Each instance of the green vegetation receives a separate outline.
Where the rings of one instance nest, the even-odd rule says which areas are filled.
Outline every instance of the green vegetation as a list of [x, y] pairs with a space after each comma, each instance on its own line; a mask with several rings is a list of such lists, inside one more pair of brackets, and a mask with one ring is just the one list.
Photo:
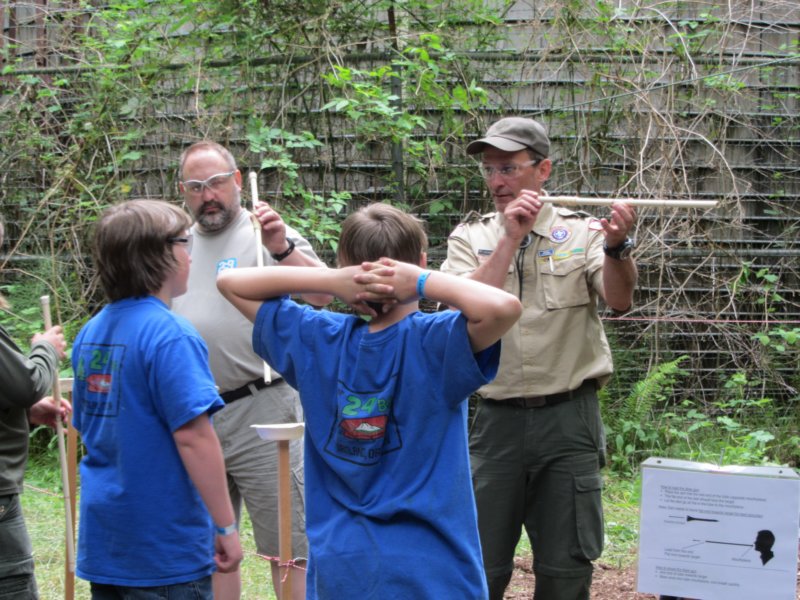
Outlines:
[[[332, 2], [180, 0], [112, 0], [99, 4], [47, 0], [49, 8], [24, 36], [0, 47], [0, 125], [4, 146], [0, 212], [8, 227], [0, 287], [16, 307], [13, 317], [0, 316], [21, 340], [36, 331], [38, 294], [51, 294], [55, 322], [66, 323], [70, 339], [101, 302], [88, 252], [92, 224], [103, 208], [126, 197], [147, 196], [178, 202], [175, 168], [180, 151], [193, 141], [211, 136], [231, 147], [243, 170], [257, 172], [261, 198], [277, 205], [287, 222], [302, 232], [331, 264], [342, 216], [366, 202], [386, 199], [424, 217], [429, 226], [432, 267], [442, 259], [444, 238], [464, 213], [489, 208], [474, 162], [463, 154], [464, 143], [501, 114], [518, 113], [538, 117], [552, 132], [554, 167], [550, 191], [594, 195], [725, 198], [718, 214], [642, 212], [637, 238], [642, 284], [637, 303], [643, 317], [708, 315], [722, 320], [755, 315], [772, 324], [708, 331], [731, 356], [724, 368], [696, 352], [680, 364], [689, 374], [673, 395], [706, 405], [684, 389], [720, 389], [738, 370], [771, 388], [767, 394], [748, 386], [746, 401], [773, 396], [776, 404], [797, 403], [797, 327], [779, 322], [797, 314], [797, 267], [792, 252], [797, 242], [793, 160], [797, 136], [795, 67], [799, 46], [788, 31], [784, 39], [760, 21], [744, 25], [732, 7], [683, 7], [670, 3], [544, 1], [529, 7], [503, 0]], [[685, 354], [685, 338], [660, 344], [657, 335], [620, 384], [621, 396], [652, 367]], [[770, 249], [755, 257], [736, 251], [755, 242]], [[761, 7], [783, 16], [781, 6]]]

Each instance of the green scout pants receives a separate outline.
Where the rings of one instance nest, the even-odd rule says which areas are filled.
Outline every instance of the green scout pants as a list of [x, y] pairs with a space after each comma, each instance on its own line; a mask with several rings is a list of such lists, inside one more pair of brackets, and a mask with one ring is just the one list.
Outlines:
[[592, 561], [601, 555], [603, 540], [603, 524], [600, 469], [604, 454], [604, 433], [594, 386], [585, 385], [573, 399], [555, 405], [536, 408], [516, 408], [491, 400], [479, 400], [470, 430], [470, 453], [484, 563], [492, 599], [499, 599], [512, 574], [515, 549], [523, 526], [528, 534], [533, 552], [533, 567], [536, 578], [535, 599], [540, 600], [588, 600], [592, 574]]

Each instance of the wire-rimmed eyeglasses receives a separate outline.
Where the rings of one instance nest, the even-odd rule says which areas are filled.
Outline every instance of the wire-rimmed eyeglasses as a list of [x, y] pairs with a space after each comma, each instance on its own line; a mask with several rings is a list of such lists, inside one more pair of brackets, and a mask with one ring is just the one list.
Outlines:
[[519, 163], [511, 163], [500, 166], [490, 165], [482, 163], [479, 164], [479, 169], [483, 177], [488, 180], [496, 174], [505, 178], [515, 178], [519, 176], [521, 169], [522, 169], [528, 166], [535, 166], [543, 160], [541, 158]]
[[174, 237], [170, 237], [166, 239], [169, 244], [185, 244], [187, 252], [191, 252], [193, 244], [193, 234], [187, 234], [186, 236]]
[[181, 181], [185, 191], [193, 195], [198, 195], [202, 193], [204, 187], [206, 187], [213, 191], [221, 188], [236, 171], [232, 171], [223, 173], [215, 174], [204, 180], [193, 180]]

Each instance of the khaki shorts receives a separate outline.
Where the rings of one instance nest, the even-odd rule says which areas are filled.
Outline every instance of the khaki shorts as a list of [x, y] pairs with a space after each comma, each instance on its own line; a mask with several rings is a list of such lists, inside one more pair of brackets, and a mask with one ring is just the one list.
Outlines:
[[[258, 554], [279, 557], [278, 484], [278, 443], [261, 439], [251, 425], [303, 422], [303, 415], [297, 392], [281, 379], [269, 386], [227, 405], [213, 416], [213, 424], [221, 443], [230, 493], [238, 523], [243, 500], [251, 520]], [[308, 544], [305, 532], [304, 483], [303, 464], [303, 439], [290, 441], [292, 524], [292, 549], [295, 560], [308, 558]]]

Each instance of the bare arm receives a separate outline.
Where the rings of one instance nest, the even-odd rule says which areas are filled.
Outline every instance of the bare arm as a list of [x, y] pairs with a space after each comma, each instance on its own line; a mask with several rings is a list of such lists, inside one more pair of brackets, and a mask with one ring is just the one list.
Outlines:
[[349, 267], [342, 269], [329, 269], [325, 267], [309, 267], [287, 266], [277, 267], [230, 269], [221, 272], [217, 279], [217, 286], [221, 293], [241, 312], [250, 320], [254, 322], [259, 308], [265, 299], [273, 298], [289, 294], [317, 294], [337, 296], [348, 303], [357, 303], [356, 293], [362, 288], [353, 282], [353, 275], [360, 267]]
[[[286, 233], [286, 226], [279, 213], [266, 202], [258, 202], [254, 208], [254, 215], [260, 224], [261, 228], [262, 243], [271, 254], [279, 255], [288, 250], [290, 246]], [[294, 250], [279, 263], [282, 266], [309, 267], [325, 267], [324, 263], [300, 251]], [[318, 306], [324, 306], [331, 301], [330, 295], [320, 294], [302, 294], [303, 299], [313, 305]]]
[[[638, 277], [638, 271], [634, 261], [630, 258], [625, 260], [619, 260], [606, 256], [603, 265], [603, 297], [607, 305], [616, 311], [623, 312], [629, 309], [633, 302], [633, 293]], [[622, 203], [615, 203], [612, 207], [612, 214], [610, 219], [601, 219], [606, 243], [609, 247], [613, 248], [622, 244], [628, 236], [636, 221], [636, 216], [634, 208]]]
[[[220, 444], [207, 415], [203, 414], [190, 421], [176, 430], [172, 435], [185, 468], [198, 491], [215, 524], [221, 527], [225, 527], [233, 523], [235, 518], [228, 491], [224, 465]], [[232, 572], [236, 570], [243, 556], [238, 531], [229, 535], [215, 535], [215, 561], [220, 572]]]
[[638, 277], [638, 272], [634, 261], [630, 259], [620, 261], [609, 257], [605, 257], [603, 268], [603, 279], [604, 299], [607, 305], [616, 311], [623, 312], [629, 309], [633, 302], [633, 293]]

